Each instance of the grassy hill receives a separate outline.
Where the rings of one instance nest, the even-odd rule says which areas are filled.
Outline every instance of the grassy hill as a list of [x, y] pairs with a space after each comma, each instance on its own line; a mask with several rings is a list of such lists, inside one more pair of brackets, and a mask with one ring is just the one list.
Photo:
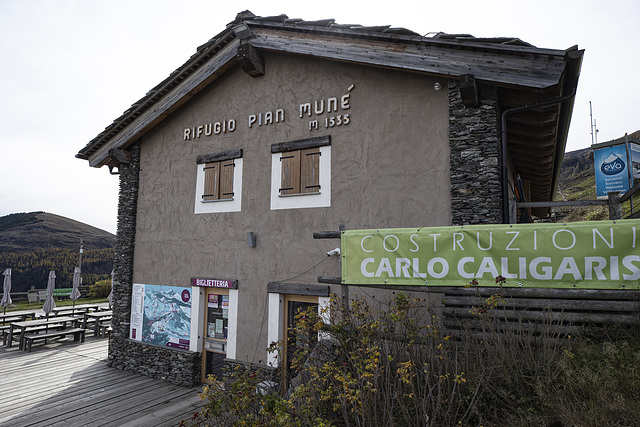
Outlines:
[[74, 268], [79, 264], [80, 241], [82, 238], [84, 251], [82, 261], [82, 269], [83, 285], [89, 286], [97, 281], [110, 278], [112, 268], [116, 236], [103, 230], [65, 217], [43, 212], [11, 214], [0, 218], [0, 268], [3, 272], [7, 268], [12, 268], [12, 292], [25, 292], [32, 286], [39, 290], [46, 287], [49, 270], [56, 271], [56, 288], [71, 287]]
[[[569, 200], [592, 200], [596, 199], [596, 192], [593, 150], [589, 148], [588, 148], [565, 153], [562, 164], [558, 186], [554, 200], [558, 201]], [[563, 215], [567, 215], [564, 220], [568, 222], [578, 221], [599, 220], [605, 220], [609, 219], [608, 208], [605, 206], [596, 206], [581, 208], [577, 207], [560, 209], [554, 211]], [[640, 138], [640, 131], [629, 134], [629, 137]], [[623, 214], [627, 208], [623, 207]]]
[[43, 212], [32, 212], [30, 213], [15, 213], [0, 218], [0, 252], [13, 251], [24, 251], [31, 252], [37, 249], [46, 249], [50, 248], [79, 250], [81, 238], [86, 248], [98, 249], [111, 248], [115, 247], [116, 236], [110, 233], [92, 226], [65, 217]]
[[[592, 148], [587, 148], [566, 153], [563, 160], [558, 186], [555, 198], [556, 201], [570, 200], [596, 200], [596, 195], [595, 176], [593, 154]], [[565, 221], [572, 222], [577, 221], [600, 220], [608, 219], [608, 209], [604, 206], [594, 206], [590, 207], [573, 207], [569, 208], [555, 209], [556, 214], [565, 215]]]

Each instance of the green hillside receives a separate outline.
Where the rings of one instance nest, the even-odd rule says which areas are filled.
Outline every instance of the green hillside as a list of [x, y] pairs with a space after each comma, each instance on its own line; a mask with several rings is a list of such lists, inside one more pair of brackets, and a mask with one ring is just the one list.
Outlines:
[[[555, 198], [556, 201], [571, 200], [596, 200], [595, 176], [593, 156], [593, 152], [591, 148], [588, 148], [566, 153], [564, 157]], [[608, 219], [608, 209], [604, 206], [594, 206], [590, 207], [576, 207], [557, 209], [553, 210], [567, 222], [596, 220], [604, 220]]]
[[0, 252], [12, 251], [17, 252], [25, 251], [30, 252], [40, 249], [55, 248], [73, 249], [78, 250], [82, 239], [86, 248], [102, 249], [115, 247], [116, 239], [115, 235], [87, 224], [64, 217], [44, 212], [32, 212], [30, 213], [16, 213], [0, 217]]
[[71, 219], [43, 212], [33, 212], [29, 213], [18, 213], [0, 217], [0, 269], [12, 268], [12, 292], [24, 292], [31, 288], [42, 289], [46, 287], [49, 271], [54, 270], [56, 274], [56, 288], [71, 287], [73, 272], [79, 261], [80, 239], [83, 243], [82, 274], [83, 286], [89, 286], [99, 280], [109, 279], [112, 268], [116, 236], [111, 233]]
[[[592, 147], [565, 153], [562, 164], [558, 186], [554, 200], [558, 201], [569, 200], [596, 200], [596, 194], [594, 162]], [[558, 209], [554, 210], [563, 220], [569, 222], [595, 220], [605, 220], [610, 219], [607, 206], [582, 207], [577, 207]], [[627, 206], [623, 204], [623, 216], [629, 212], [630, 207], [627, 202]], [[640, 131], [637, 131], [627, 136], [634, 138], [640, 138]]]

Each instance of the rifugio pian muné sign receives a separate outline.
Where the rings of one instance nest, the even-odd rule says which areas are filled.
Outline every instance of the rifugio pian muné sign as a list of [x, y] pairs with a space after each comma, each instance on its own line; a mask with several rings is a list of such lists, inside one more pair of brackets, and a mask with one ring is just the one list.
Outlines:
[[[329, 96], [299, 103], [294, 106], [295, 114], [298, 120], [302, 120], [308, 131], [314, 131], [348, 125], [352, 120], [350, 112], [351, 91], [356, 87], [353, 83], [347, 89], [347, 93], [337, 96]], [[196, 140], [202, 138], [234, 132], [237, 128], [239, 121], [235, 118], [225, 118], [221, 120], [213, 120], [207, 123], [191, 126], [183, 130], [183, 140]], [[249, 129], [257, 129], [284, 123], [286, 117], [290, 117], [290, 111], [284, 107], [271, 110], [247, 113], [245, 120], [240, 120], [240, 123], [244, 122]]]

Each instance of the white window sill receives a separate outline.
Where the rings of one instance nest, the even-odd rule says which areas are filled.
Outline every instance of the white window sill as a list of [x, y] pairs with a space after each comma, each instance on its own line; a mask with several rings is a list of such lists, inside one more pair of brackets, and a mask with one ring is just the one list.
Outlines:
[[289, 194], [283, 195], [279, 194], [278, 197], [283, 198], [291, 197], [306, 196], [322, 195], [322, 192], [314, 192], [312, 193], [305, 193]]
[[204, 203], [210, 203], [227, 202], [231, 202], [235, 200], [232, 198], [230, 199], [225, 199], [207, 200], [202, 200], [199, 202]]

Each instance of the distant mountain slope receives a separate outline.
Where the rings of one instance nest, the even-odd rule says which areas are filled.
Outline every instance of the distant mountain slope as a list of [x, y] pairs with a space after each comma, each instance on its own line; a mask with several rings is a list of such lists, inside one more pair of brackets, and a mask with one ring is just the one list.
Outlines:
[[593, 151], [590, 147], [579, 150], [565, 153], [560, 173], [560, 177], [558, 187], [559, 192], [555, 200], [563, 200], [563, 194], [568, 200], [591, 199], [595, 199], [596, 196]]
[[18, 213], [0, 217], [0, 272], [7, 268], [12, 268], [12, 292], [25, 292], [31, 288], [42, 289], [46, 287], [49, 271], [56, 271], [56, 288], [71, 287], [74, 268], [80, 264], [79, 250], [81, 238], [84, 246], [82, 261], [82, 282], [84, 286], [90, 286], [97, 281], [109, 279], [113, 266], [114, 249], [116, 241], [116, 236], [98, 228], [64, 217], [43, 212], [32, 212], [30, 213]]
[[[562, 165], [555, 199], [556, 201], [579, 200], [596, 200], [595, 175], [593, 157], [593, 151], [591, 147], [583, 149], [565, 153]], [[553, 211], [558, 215], [558, 219], [564, 221], [569, 222], [595, 220], [603, 220], [608, 219], [608, 208], [601, 206], [592, 206], [590, 207], [578, 207], [554, 208]]]
[[71, 249], [78, 250], [81, 238], [86, 249], [102, 249], [115, 247], [116, 236], [103, 230], [65, 217], [43, 212], [32, 212], [30, 213], [16, 213], [0, 217], [0, 252], [29, 252], [41, 249]]
[[[564, 153], [562, 166], [560, 172], [560, 176], [555, 198], [556, 201], [571, 200], [596, 200], [596, 190], [593, 149], [589, 147], [584, 149]], [[603, 206], [594, 206], [590, 207], [557, 208], [553, 210], [559, 215], [558, 218], [568, 222], [578, 221], [599, 220], [604, 220], [609, 219], [608, 207]], [[631, 138], [640, 138], [640, 130], [631, 133], [627, 135]]]

